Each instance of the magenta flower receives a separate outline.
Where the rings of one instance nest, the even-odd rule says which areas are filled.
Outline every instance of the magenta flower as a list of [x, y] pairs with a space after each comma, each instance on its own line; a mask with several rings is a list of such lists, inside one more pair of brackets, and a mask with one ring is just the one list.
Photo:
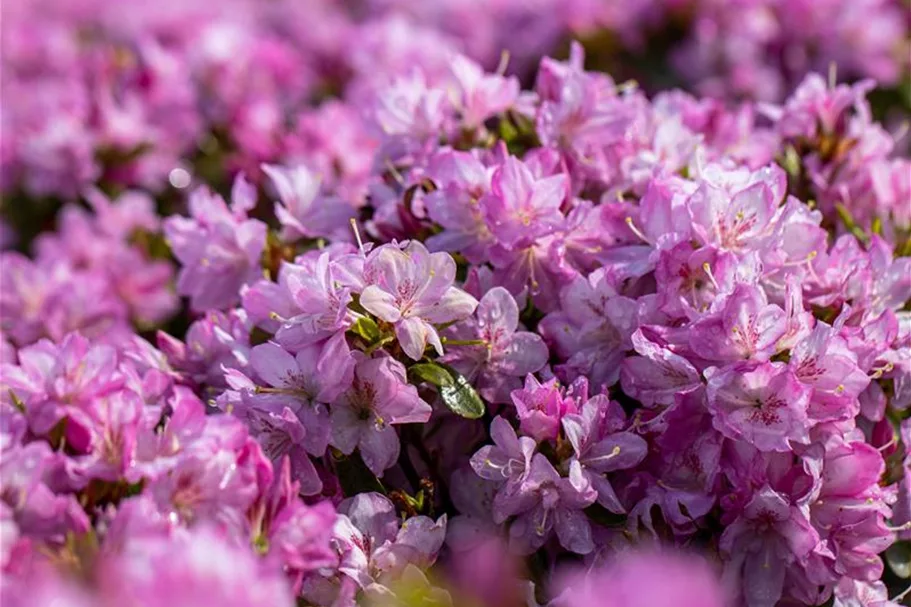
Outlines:
[[537, 118], [537, 127], [546, 144], [567, 146], [583, 158], [595, 148], [612, 142], [621, 137], [631, 121], [633, 112], [624, 104], [611, 79], [603, 74], [591, 73], [583, 71], [584, 53], [580, 44], [574, 41], [569, 61], [562, 63], [549, 59], [543, 60], [536, 84], [536, 90], [543, 100]]
[[846, 342], [836, 334], [833, 328], [820, 321], [809, 336], [797, 343], [791, 351], [790, 366], [798, 380], [812, 387], [808, 413], [811, 418], [817, 421], [826, 421], [857, 417], [860, 407], [858, 397], [870, 383], [869, 377], [857, 366], [856, 354], [849, 349]]
[[624, 553], [597, 569], [574, 575], [564, 580], [563, 590], [552, 603], [552, 607], [592, 607], [596, 605], [603, 607], [725, 607], [729, 604], [720, 579], [707, 562], [695, 555], [665, 551], [647, 552]]
[[166, 518], [187, 523], [204, 522], [237, 530], [244, 527], [245, 514], [256, 499], [259, 490], [257, 482], [263, 470], [271, 467], [255, 440], [246, 436], [245, 427], [237, 420], [226, 416], [221, 428], [206, 429], [214, 434], [207, 440], [196, 441], [181, 454], [167, 475], [161, 476], [149, 484], [148, 491], [160, 513]]
[[633, 349], [630, 339], [638, 324], [638, 305], [636, 301], [618, 293], [614, 277], [605, 272], [595, 271], [587, 277], [580, 276], [560, 293], [560, 309], [546, 316], [539, 325], [539, 331], [565, 362], [558, 367], [570, 380], [580, 375], [586, 375], [593, 387], [612, 386], [619, 378], [620, 366], [626, 351]]
[[76, 332], [64, 338], [58, 346], [45, 339], [18, 351], [19, 365], [3, 363], [1, 378], [4, 390], [10, 390], [24, 405], [30, 428], [37, 435], [46, 435], [61, 419], [67, 418], [66, 435], [71, 444], [80, 450], [85, 450], [93, 425], [88, 416], [88, 410], [95, 401], [108, 397], [121, 389], [125, 378], [117, 371], [118, 357], [116, 349], [103, 345], [94, 345]]
[[819, 543], [819, 535], [807, 518], [805, 511], [766, 485], [759, 490], [746, 505], [743, 515], [725, 529], [721, 537], [720, 547], [730, 559], [726, 564], [725, 576], [738, 580], [742, 579], [742, 600], [747, 607], [775, 607], [782, 595], [789, 565], [807, 558]]
[[289, 586], [280, 569], [264, 566], [247, 547], [239, 546], [210, 527], [202, 526], [170, 535], [138, 536], [130, 539], [120, 554], [105, 559], [101, 566], [101, 595], [112, 604], [143, 604], [152, 607], [203, 604], [213, 601], [229, 607], [290, 607], [295, 604]]
[[232, 203], [230, 209], [222, 198], [205, 190], [197, 190], [190, 197], [189, 204], [191, 217], [172, 216], [164, 222], [164, 231], [173, 252], [183, 267], [178, 277], [177, 289], [180, 294], [190, 297], [192, 306], [197, 310], [224, 309], [239, 302], [239, 291], [242, 286], [254, 282], [260, 275], [260, 256], [265, 245], [266, 227], [261, 221], [247, 218], [247, 214], [256, 204], [256, 191], [241, 177], [237, 177], [232, 192]]
[[[12, 532], [39, 540], [57, 540], [69, 532], [82, 533], [91, 528], [91, 523], [74, 494], [58, 494], [47, 484], [55, 467], [63, 462], [63, 456], [53, 452], [45, 442], [34, 442], [24, 445], [18, 444], [3, 444], [4, 456], [0, 465], [0, 481], [2, 485], [0, 500], [4, 519], [3, 528], [5, 533]], [[11, 550], [13, 545], [5, 545], [3, 550]]]
[[713, 312], [723, 305], [726, 298], [735, 288], [735, 275], [737, 268], [737, 259], [733, 254], [710, 247], [706, 247], [694, 250], [690, 242], [685, 242], [661, 253], [657, 265], [656, 272], [662, 311], [672, 317], [686, 317], [694, 320], [707, 313]]
[[269, 312], [278, 314], [278, 328], [276, 332], [276, 341], [286, 347], [293, 350], [325, 339], [348, 326], [353, 318], [347, 307], [351, 299], [351, 287], [343, 283], [346, 269], [334, 260], [329, 252], [323, 252], [316, 260], [310, 259], [300, 264], [284, 264], [280, 274], [280, 287], [285, 287], [290, 301], [284, 301], [285, 297], [271, 299], [269, 293], [264, 294], [266, 308], [272, 299], [274, 307], [288, 308], [289, 316], [284, 317], [274, 309]]
[[276, 404], [289, 405], [307, 430], [307, 436], [303, 443], [308, 452], [316, 456], [323, 455], [328, 441], [329, 429], [329, 414], [327, 404], [332, 402], [352, 384], [355, 361], [351, 356], [343, 333], [339, 333], [321, 345], [311, 345], [300, 350], [293, 356], [276, 344], [269, 343], [254, 347], [251, 352], [250, 366], [267, 385], [258, 387], [243, 394], [243, 399], [248, 407], [256, 408], [261, 406], [267, 409]]
[[281, 398], [259, 398], [252, 403], [249, 394], [256, 394], [257, 386], [239, 371], [229, 370], [225, 375], [230, 387], [217, 400], [219, 407], [245, 421], [252, 435], [261, 445], [265, 455], [276, 463], [288, 457], [296, 481], [300, 484], [300, 491], [306, 495], [317, 494], [322, 488], [322, 483], [305, 447], [321, 447], [319, 454], [323, 454], [328, 443], [328, 412], [310, 409], [307, 403], [301, 407], [299, 402], [292, 402], [305, 411], [312, 422], [308, 432], [301, 420], [302, 416], [289, 406], [283, 403]]
[[451, 65], [452, 72], [456, 85], [456, 91], [454, 95], [454, 105], [460, 115], [463, 126], [470, 129], [480, 126], [489, 118], [510, 108], [519, 97], [519, 82], [514, 76], [506, 77], [496, 74], [485, 74], [482, 68], [472, 60], [460, 54], [452, 58]]
[[610, 403], [604, 395], [598, 395], [588, 400], [581, 408], [580, 412], [566, 415], [562, 420], [563, 430], [575, 453], [574, 461], [579, 463], [582, 474], [597, 493], [597, 501], [611, 512], [620, 513], [625, 511], [606, 475], [609, 472], [631, 468], [639, 464], [647, 454], [648, 446], [645, 440], [630, 432], [618, 431], [610, 426], [608, 408], [620, 408], [616, 403]]
[[423, 245], [416, 241], [411, 241], [403, 247], [387, 244], [372, 251], [365, 262], [364, 273], [368, 284], [360, 294], [360, 305], [383, 321], [394, 324], [396, 337], [405, 353], [414, 360], [419, 360], [428, 344], [432, 345], [439, 355], [444, 353], [435, 325], [463, 319], [470, 315], [477, 306], [477, 300], [453, 285], [456, 269], [454, 260], [446, 253], [429, 253]]
[[444, 150], [435, 155], [428, 167], [429, 176], [437, 184], [437, 189], [427, 194], [424, 201], [428, 217], [444, 228], [441, 233], [430, 236], [426, 242], [428, 248], [435, 251], [460, 252], [472, 263], [480, 263], [486, 259], [488, 250], [494, 241], [479, 201], [490, 189], [491, 172], [473, 153]]
[[878, 482], [886, 467], [881, 454], [871, 445], [857, 441], [850, 442], [827, 449], [818, 496], [810, 509], [813, 522], [835, 558], [826, 565], [833, 577], [844, 575], [860, 580], [872, 581], [881, 578], [884, 565], [878, 555], [894, 542], [893, 534], [886, 524], [886, 518], [893, 514], [887, 503], [888, 499]]
[[337, 562], [336, 555], [331, 547], [332, 529], [337, 520], [336, 511], [329, 502], [321, 502], [309, 507], [298, 499], [299, 485], [291, 480], [291, 464], [285, 457], [276, 468], [271, 487], [251, 509], [251, 525], [254, 544], [264, 545], [268, 552], [269, 559], [299, 576], [324, 567], [330, 567]]
[[649, 340], [640, 328], [631, 337], [633, 347], [640, 356], [631, 356], [625, 359], [621, 371], [621, 384], [625, 393], [637, 399], [647, 406], [658, 404], [663, 405], [673, 405], [678, 394], [686, 394], [702, 386], [701, 376], [695, 367], [684, 357], [674, 353]]
[[724, 250], [738, 252], [761, 243], [761, 239], [769, 235], [778, 204], [783, 199], [786, 186], [786, 177], [783, 170], [774, 165], [755, 173], [744, 175], [718, 170], [706, 175], [707, 181], [691, 197], [687, 204], [695, 233], [704, 244], [713, 244]]
[[834, 592], [834, 607], [899, 607], [898, 603], [890, 601], [886, 585], [882, 581], [866, 582], [847, 577], [843, 577], [836, 586]]
[[694, 323], [690, 340], [691, 347], [704, 359], [727, 362], [744, 359], [767, 360], [778, 351], [779, 340], [786, 335], [788, 328], [786, 313], [779, 306], [768, 303], [764, 289], [742, 283], [737, 285], [725, 301], [724, 306], [714, 314]]
[[542, 178], [535, 175], [525, 163], [510, 155], [492, 175], [491, 190], [481, 201], [488, 224], [498, 242], [507, 247], [514, 247], [521, 242], [527, 242], [556, 230], [565, 220], [560, 208], [567, 193], [568, 180], [565, 175], [557, 174]]
[[793, 444], [809, 443], [808, 431], [811, 424], [806, 415], [810, 397], [810, 389], [802, 385], [784, 363], [742, 362], [722, 368], [712, 367], [704, 371], [707, 382], [707, 405], [712, 414], [714, 427], [731, 439], [747, 441], [761, 451], [790, 451]]
[[354, 216], [355, 209], [344, 201], [330, 197], [320, 196], [320, 178], [303, 166], [287, 168], [265, 164], [262, 169], [269, 177], [281, 200], [275, 204], [275, 214], [282, 226], [282, 240], [291, 241], [302, 238], [330, 237], [341, 240], [350, 239], [350, 230], [349, 219]]
[[773, 111], [777, 119], [777, 129], [783, 135], [790, 138], [804, 137], [811, 140], [820, 134], [832, 134], [844, 128], [848, 111], [863, 100], [869, 90], [876, 85], [871, 81], [864, 81], [851, 86], [841, 85], [830, 88], [824, 78], [818, 74], [808, 74], [795, 90], [784, 106]]
[[522, 378], [541, 369], [548, 360], [548, 349], [539, 335], [524, 331], [517, 331], [519, 324], [519, 310], [514, 298], [507, 290], [501, 287], [495, 287], [483, 296], [476, 311], [476, 320], [470, 319], [456, 325], [447, 333], [455, 340], [481, 340], [483, 345], [454, 347], [441, 359], [453, 366], [469, 380], [486, 400], [492, 403], [510, 403], [510, 393], [522, 385]]
[[102, 398], [93, 399], [86, 408], [89, 436], [88, 444], [85, 446], [86, 456], [77, 460], [75, 467], [84, 477], [110, 481], [116, 481], [125, 476], [131, 471], [135, 460], [138, 436], [143, 420], [143, 401], [137, 393], [129, 390], [123, 390]]
[[244, 311], [236, 309], [227, 312], [209, 311], [200, 319], [192, 323], [186, 333], [185, 344], [160, 330], [156, 335], [158, 348], [163, 352], [171, 366], [199, 384], [204, 384], [217, 388], [223, 388], [227, 385], [225, 381], [224, 370], [245, 368], [248, 364], [250, 351], [249, 337], [252, 326]]
[[[526, 378], [524, 387], [513, 391], [510, 395], [519, 417], [521, 431], [537, 441], [555, 440], [559, 432], [561, 421], [564, 416], [577, 412], [577, 403], [571, 394], [566, 394], [560, 389], [557, 379], [552, 379], [542, 384], [530, 373]], [[583, 389], [588, 390], [586, 385]]]
[[506, 517], [502, 512], [502, 503], [509, 501], [513, 495], [521, 492], [530, 468], [532, 458], [536, 448], [534, 439], [524, 436], [519, 438], [511, 425], [499, 415], [491, 422], [490, 433], [494, 445], [484, 446], [471, 457], [471, 465], [476, 474], [482, 478], [502, 484], [499, 488], [493, 503], [493, 516], [495, 521], [502, 522]]
[[406, 136], [421, 141], [434, 137], [441, 129], [446, 121], [449, 108], [444, 90], [430, 85], [421, 70], [416, 68], [408, 76], [396, 78], [394, 82], [383, 90], [377, 97], [374, 111], [375, 121], [381, 132], [389, 136]]
[[534, 552], [544, 544], [554, 531], [560, 543], [566, 549], [579, 554], [588, 554], [594, 548], [589, 520], [582, 510], [596, 501], [598, 495], [582, 471], [581, 465], [576, 461], [570, 463], [568, 477], [561, 477], [550, 462], [541, 454], [536, 454], [533, 459], [528, 474], [521, 490], [511, 499], [501, 501], [499, 514], [507, 516], [518, 515], [509, 528], [510, 544], [521, 553], [526, 554]]
[[340, 515], [334, 531], [336, 544], [341, 555], [340, 572], [353, 579], [360, 587], [369, 591], [381, 591], [383, 586], [394, 580], [408, 565], [425, 568], [433, 564], [445, 538], [447, 522], [445, 514], [436, 521], [424, 516], [412, 517], [402, 522], [396, 514], [393, 503], [378, 493], [362, 493], [341, 503], [338, 510]]
[[407, 383], [405, 368], [401, 363], [387, 356], [381, 356], [376, 358], [360, 358], [355, 368], [353, 385], [336, 399], [331, 408], [331, 444], [347, 455], [358, 449], [365, 464], [378, 476], [395, 463], [399, 455], [400, 443], [393, 425], [405, 423], [424, 423], [430, 418], [431, 407], [419, 397], [415, 387]]

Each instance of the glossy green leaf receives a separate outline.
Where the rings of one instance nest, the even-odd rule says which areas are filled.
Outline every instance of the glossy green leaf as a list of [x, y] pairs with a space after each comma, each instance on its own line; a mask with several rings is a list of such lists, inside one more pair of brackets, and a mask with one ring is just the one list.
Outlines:
[[469, 419], [477, 419], [484, 415], [485, 409], [484, 403], [474, 388], [466, 378], [449, 367], [445, 367], [453, 378], [454, 382], [439, 387], [440, 395], [445, 404], [456, 414]]
[[413, 378], [428, 383], [437, 387], [441, 398], [450, 410], [463, 417], [470, 419], [476, 419], [484, 415], [485, 406], [483, 401], [468, 380], [451, 366], [435, 363], [421, 363], [413, 365], [409, 368], [409, 372]]
[[361, 317], [348, 329], [364, 339], [369, 343], [375, 343], [380, 337], [380, 331], [378, 326], [374, 320], [368, 317]]
[[449, 371], [442, 366], [435, 363], [417, 363], [408, 368], [408, 372], [417, 380], [426, 382], [435, 386], [440, 387], [453, 384], [455, 380]]
[[911, 578], [911, 541], [898, 541], [887, 549], [885, 554], [887, 562], [894, 573], [899, 577], [905, 579]]

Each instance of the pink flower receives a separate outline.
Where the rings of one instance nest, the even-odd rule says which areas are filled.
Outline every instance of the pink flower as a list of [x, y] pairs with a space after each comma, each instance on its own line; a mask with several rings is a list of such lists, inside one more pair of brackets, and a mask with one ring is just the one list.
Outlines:
[[695, 555], [663, 551], [652, 552], [638, 551], [619, 555], [601, 567], [568, 577], [561, 586], [563, 590], [552, 603], [552, 607], [666, 607], [726, 607], [728, 603], [720, 581], [707, 562]]
[[340, 515], [334, 531], [336, 543], [341, 554], [340, 572], [354, 580], [360, 587], [370, 591], [381, 591], [381, 587], [393, 581], [410, 565], [425, 568], [433, 564], [442, 545], [446, 534], [447, 519], [445, 515], [435, 521], [425, 516], [417, 516], [401, 521], [396, 514], [393, 503], [378, 493], [362, 493], [341, 503], [338, 510]]
[[404, 423], [424, 423], [430, 418], [431, 407], [419, 397], [415, 387], [407, 383], [405, 369], [401, 363], [387, 356], [381, 356], [373, 359], [362, 357], [357, 363], [352, 387], [343, 393], [331, 406], [331, 444], [346, 454], [350, 454], [357, 448], [369, 469], [379, 476], [388, 468], [394, 464], [399, 455], [400, 443], [393, 425]]
[[[570, 413], [561, 420], [564, 433], [572, 446], [575, 456], [574, 460], [580, 464], [582, 473], [598, 494], [598, 503], [614, 513], [623, 513], [624, 509], [606, 475], [609, 472], [631, 468], [639, 464], [647, 455], [648, 445], [644, 439], [630, 432], [618, 431], [616, 419], [611, 420], [611, 409], [621, 409], [616, 403], [609, 403], [605, 396], [599, 395], [586, 401], [578, 413]], [[614, 412], [613, 417], [619, 417]]]
[[232, 192], [232, 204], [230, 209], [220, 197], [205, 190], [194, 191], [189, 200], [191, 218], [172, 216], [164, 222], [164, 231], [173, 252], [183, 267], [178, 277], [177, 289], [180, 294], [191, 297], [191, 303], [196, 310], [224, 309], [238, 302], [240, 287], [254, 281], [261, 275], [260, 256], [265, 245], [266, 227], [262, 222], [248, 218], [247, 214], [256, 204], [256, 191], [241, 177], [237, 177]]
[[355, 209], [344, 201], [333, 197], [320, 196], [320, 178], [303, 166], [288, 168], [265, 164], [262, 168], [269, 177], [278, 193], [280, 201], [275, 204], [275, 215], [283, 226], [282, 237], [286, 242], [302, 238], [331, 237], [338, 239], [350, 239], [350, 230], [349, 219], [354, 216]]
[[786, 188], [786, 175], [776, 164], [754, 173], [740, 174], [710, 167], [704, 183], [690, 198], [687, 204], [696, 236], [705, 244], [713, 244], [722, 249], [737, 252], [756, 245], [770, 233], [778, 204], [783, 199]]
[[497, 74], [485, 74], [482, 68], [470, 59], [460, 54], [452, 58], [451, 67], [456, 84], [455, 107], [460, 112], [462, 123], [465, 128], [475, 128], [483, 124], [485, 120], [506, 110], [514, 104], [519, 94], [519, 81], [514, 77], [504, 77]]
[[360, 304], [368, 311], [382, 320], [394, 324], [396, 337], [406, 354], [414, 360], [419, 360], [428, 344], [432, 345], [439, 355], [444, 353], [435, 325], [463, 319], [472, 313], [478, 304], [476, 299], [453, 285], [456, 269], [454, 260], [446, 253], [431, 253], [419, 242], [411, 241], [404, 246], [384, 245], [371, 252], [364, 265], [364, 273], [367, 283], [360, 296]]
[[517, 331], [519, 324], [519, 310], [514, 298], [507, 290], [501, 287], [494, 287], [483, 296], [477, 309], [477, 321], [469, 320], [458, 324], [448, 333], [455, 340], [482, 340], [483, 345], [454, 347], [442, 359], [461, 372], [476, 388], [485, 399], [493, 403], [508, 403], [510, 392], [521, 387], [524, 376], [538, 371], [547, 363], [548, 349], [539, 335], [524, 331]]
[[485, 216], [492, 232], [499, 243], [507, 247], [514, 247], [521, 242], [526, 242], [555, 231], [565, 220], [560, 208], [567, 194], [568, 180], [565, 175], [557, 174], [542, 178], [534, 175], [527, 165], [515, 157], [509, 156], [493, 175], [490, 193], [483, 198], [481, 203], [485, 210]]
[[514, 515], [518, 516], [509, 527], [510, 545], [523, 554], [533, 553], [539, 548], [555, 533], [561, 545], [568, 550], [580, 554], [589, 554], [594, 548], [589, 520], [582, 511], [596, 500], [597, 494], [584, 474], [578, 461], [570, 462], [568, 477], [561, 477], [546, 457], [539, 453], [534, 456], [522, 489], [508, 500], [501, 500], [497, 514], [500, 519]]
[[784, 363], [741, 362], [722, 368], [712, 367], [706, 370], [708, 407], [713, 415], [714, 427], [731, 439], [747, 441], [761, 451], [790, 451], [794, 444], [809, 443], [808, 431], [811, 424], [806, 414], [811, 390], [801, 384]]
[[546, 316], [539, 325], [539, 331], [565, 363], [556, 368], [570, 380], [581, 375], [586, 375], [594, 388], [613, 385], [619, 378], [620, 368], [625, 352], [632, 349], [631, 336], [638, 324], [638, 303], [632, 299], [619, 294], [614, 276], [602, 271], [594, 271], [587, 277], [579, 276], [560, 293], [560, 309]]

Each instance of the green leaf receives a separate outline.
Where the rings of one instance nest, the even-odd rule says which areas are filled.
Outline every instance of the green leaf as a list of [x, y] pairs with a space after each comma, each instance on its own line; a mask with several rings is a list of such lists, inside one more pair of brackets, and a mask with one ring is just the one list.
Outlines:
[[905, 579], [911, 578], [911, 541], [900, 541], [889, 547], [886, 552], [886, 560], [894, 573], [899, 577]]
[[839, 218], [848, 231], [852, 233], [858, 240], [865, 244], [869, 242], [870, 238], [868, 234], [859, 226], [856, 223], [849, 210], [842, 203], [836, 203], [836, 212]]
[[438, 387], [455, 384], [455, 380], [448, 370], [441, 366], [435, 363], [419, 363], [411, 366], [408, 370], [416, 379], [426, 382]]
[[440, 396], [444, 402], [452, 411], [461, 416], [470, 419], [477, 419], [485, 414], [485, 406], [483, 401], [465, 377], [449, 367], [445, 367], [455, 379], [453, 383], [439, 387]]
[[353, 324], [349, 330], [353, 332], [364, 339], [369, 343], [373, 343], [380, 339], [380, 331], [378, 326], [374, 320], [368, 317], [362, 317]]
[[410, 366], [409, 371], [413, 377], [437, 387], [441, 398], [450, 410], [463, 417], [470, 419], [477, 419], [484, 415], [485, 409], [485, 404], [476, 391], [467, 379], [450, 366], [439, 363], [421, 363]]
[[500, 138], [508, 144], [514, 140], [519, 135], [518, 129], [514, 126], [510, 120], [504, 118], [499, 121], [498, 127]]

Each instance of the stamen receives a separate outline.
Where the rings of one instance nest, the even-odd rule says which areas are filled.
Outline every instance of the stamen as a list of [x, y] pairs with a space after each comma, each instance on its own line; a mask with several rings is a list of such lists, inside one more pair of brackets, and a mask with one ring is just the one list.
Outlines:
[[510, 59], [510, 54], [508, 50], [502, 49], [500, 59], [496, 71], [495, 70], [496, 75], [501, 76], [505, 75]]
[[705, 148], [701, 145], [697, 145], [694, 151], [694, 178], [702, 178], [704, 174], [706, 161], [705, 156]]
[[544, 535], [546, 531], [547, 520], [548, 518], [549, 509], [545, 508], [543, 510], [543, 515], [540, 523], [536, 523], [536, 533], [540, 536]]
[[357, 224], [356, 220], [352, 217], [349, 221], [354, 233], [358, 246], [360, 252], [363, 256], [365, 254], [364, 245], [361, 238]]
[[897, 437], [894, 433], [891, 439], [888, 443], [887, 443], [878, 448], [877, 447], [877, 451], [882, 452], [888, 449], [897, 443]]
[[606, 455], [591, 459], [586, 459], [586, 464], [598, 463], [607, 461], [619, 455], [621, 451], [621, 447], [619, 445], [614, 447], [610, 453]]
[[829, 66], [828, 75], [828, 84], [830, 89], [834, 89], [837, 84], [837, 63], [834, 61], [832, 61]]
[[818, 251], [814, 250], [807, 254], [804, 258], [797, 260], [786, 262], [781, 267], [798, 267], [806, 264], [813, 268], [810, 264], [818, 255]]
[[894, 367], [894, 363], [888, 362], [882, 367], [873, 369], [873, 373], [869, 377], [872, 379], [877, 379], [881, 378], [884, 374], [892, 371]]
[[385, 166], [392, 176], [400, 186], [405, 187], [406, 183], [405, 179], [395, 166], [387, 159], [385, 162]]
[[863, 504], [845, 505], [838, 506], [838, 511], [858, 511], [867, 510], [873, 507], [876, 501], [872, 498], [867, 498]]
[[908, 133], [911, 128], [911, 124], [908, 120], [904, 120], [898, 127], [896, 131], [893, 135], [893, 139], [895, 143], [900, 142]]
[[625, 222], [633, 233], [643, 241], [647, 244], [651, 245], [653, 244], [650, 240], [635, 224], [632, 217], [625, 217]]
[[720, 291], [721, 289], [718, 282], [714, 276], [710, 265], [708, 262], [704, 262], [702, 265], [704, 271], [715, 288], [716, 290]]

